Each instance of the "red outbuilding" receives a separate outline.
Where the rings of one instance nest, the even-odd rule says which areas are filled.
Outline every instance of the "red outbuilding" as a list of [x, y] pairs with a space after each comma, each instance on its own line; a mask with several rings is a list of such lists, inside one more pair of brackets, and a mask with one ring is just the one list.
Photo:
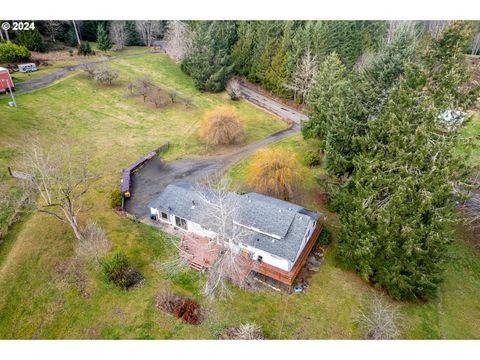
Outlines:
[[10, 90], [8, 89], [15, 90], [15, 88], [8, 69], [6, 68], [0, 67], [0, 93], [4, 93]]

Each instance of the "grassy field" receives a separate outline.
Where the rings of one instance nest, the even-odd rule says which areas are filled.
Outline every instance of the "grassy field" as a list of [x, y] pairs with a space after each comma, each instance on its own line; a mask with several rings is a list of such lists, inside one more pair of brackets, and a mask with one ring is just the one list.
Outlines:
[[[81, 264], [74, 260], [75, 241], [69, 228], [44, 215], [33, 214], [14, 225], [0, 246], [0, 338], [161, 339], [185, 339], [216, 338], [224, 328], [253, 320], [261, 325], [269, 339], [359, 338], [363, 336], [353, 321], [356, 310], [367, 302], [374, 290], [354, 273], [340, 269], [335, 265], [334, 246], [329, 250], [320, 271], [314, 275], [309, 288], [302, 294], [288, 295], [266, 290], [252, 294], [235, 288], [231, 299], [209, 302], [200, 294], [204, 279], [201, 274], [191, 271], [173, 275], [158, 270], [156, 264], [172, 256], [175, 250], [166, 235], [151, 227], [133, 222], [108, 209], [108, 193], [117, 186], [120, 169], [165, 141], [171, 141], [173, 146], [167, 155], [169, 159], [189, 155], [211, 153], [214, 149], [206, 148], [196, 132], [203, 111], [228, 101], [225, 95], [202, 94], [194, 89], [192, 81], [179, 70], [178, 66], [162, 55], [150, 55], [114, 61], [112, 65], [121, 71], [121, 81], [116, 86], [108, 88], [99, 87], [79, 72], [44, 90], [18, 96], [19, 108], [7, 108], [5, 98], [1, 99], [0, 169], [2, 173], [15, 157], [12, 143], [23, 143], [28, 147], [28, 138], [36, 134], [46, 143], [52, 143], [64, 136], [86, 145], [92, 153], [92, 169], [103, 176], [86, 199], [94, 207], [79, 219], [95, 218], [105, 230], [115, 249], [122, 249], [145, 276], [145, 286], [127, 293], [105, 283], [95, 264]], [[480, 259], [477, 251], [460, 240], [465, 234], [459, 229], [459, 240], [452, 246], [451, 253], [454, 259], [448, 269], [438, 300], [425, 304], [400, 304], [402, 315], [402, 338], [480, 338], [478, 296], [480, 289]], [[194, 97], [194, 109], [184, 110], [180, 105], [160, 110], [144, 105], [141, 100], [124, 97], [124, 86], [129, 79], [142, 75], [149, 75], [162, 85], [177, 90], [181, 95]], [[199, 326], [187, 325], [155, 309], [155, 294], [165, 288], [194, 297], [209, 311], [206, 320]], [[247, 125], [247, 141], [254, 141], [284, 127], [283, 123], [244, 102], [235, 102], [235, 106]], [[322, 167], [308, 168], [302, 165], [301, 173], [305, 187], [294, 196], [294, 202], [325, 212], [315, 201], [316, 184], [312, 176], [323, 172]], [[300, 160], [305, 151], [317, 144], [302, 141], [299, 134], [272, 146], [284, 147], [298, 154]], [[232, 167], [230, 174], [238, 187], [242, 187], [249, 158]], [[334, 231], [337, 221], [333, 214], [328, 214], [328, 224]]]

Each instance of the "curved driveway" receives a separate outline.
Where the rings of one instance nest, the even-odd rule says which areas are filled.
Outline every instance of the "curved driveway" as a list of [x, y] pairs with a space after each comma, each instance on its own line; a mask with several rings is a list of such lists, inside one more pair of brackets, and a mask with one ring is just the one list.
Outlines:
[[211, 175], [222, 173], [237, 162], [252, 154], [260, 148], [299, 132], [301, 121], [308, 120], [305, 115], [251, 89], [241, 86], [243, 97], [248, 101], [294, 124], [290, 128], [277, 132], [262, 140], [247, 145], [231, 153], [199, 159], [184, 159], [166, 163], [161, 163], [157, 160], [152, 161], [132, 177], [131, 197], [125, 201], [125, 210], [143, 221], [148, 215], [147, 204], [157, 196], [171, 182], [182, 179], [194, 182], [199, 181]]
[[[125, 210], [141, 219], [148, 217], [147, 204], [159, 194], [165, 186], [173, 181], [181, 179], [187, 179], [194, 182], [211, 175], [221, 173], [237, 162], [253, 153], [260, 148], [299, 132], [301, 121], [308, 120], [305, 115], [285, 105], [242, 85], [241, 88], [244, 99], [283, 119], [292, 123], [291, 127], [273, 134], [262, 140], [247, 145], [227, 154], [199, 159], [185, 159], [164, 163], [154, 160], [149, 163], [137, 173], [132, 176], [131, 198], [125, 200]], [[22, 83], [17, 85], [17, 90], [24, 92], [36, 90], [47, 86], [81, 68], [83, 64], [71, 66], [37, 79]], [[155, 52], [147, 52], [107, 58], [90, 63], [97, 64], [121, 58], [151, 54]]]

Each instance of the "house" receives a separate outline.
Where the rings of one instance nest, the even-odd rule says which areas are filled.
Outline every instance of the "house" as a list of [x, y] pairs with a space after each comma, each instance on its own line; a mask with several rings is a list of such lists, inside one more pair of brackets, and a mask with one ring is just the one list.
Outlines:
[[[235, 251], [253, 260], [255, 264], [254, 268], [255, 272], [290, 287], [304, 264], [322, 229], [322, 215], [291, 203], [253, 192], [247, 194], [227, 193], [223, 201], [232, 204], [235, 208], [226, 225], [226, 233], [242, 233], [235, 245], [229, 244], [236, 247]], [[212, 240], [216, 239], [224, 227], [218, 219], [209, 215], [210, 198], [214, 198], [216, 193], [209, 189], [203, 193], [189, 182], [180, 181], [168, 185], [159, 196], [148, 205], [151, 219], [170, 224], [186, 233]]]
[[8, 69], [3, 67], [0, 67], [0, 93], [6, 93], [7, 91], [14, 90], [15, 88]]

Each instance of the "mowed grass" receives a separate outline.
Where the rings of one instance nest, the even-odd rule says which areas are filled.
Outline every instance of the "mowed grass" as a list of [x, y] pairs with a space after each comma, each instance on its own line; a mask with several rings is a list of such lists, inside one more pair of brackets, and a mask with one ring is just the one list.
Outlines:
[[[161, 111], [145, 106], [140, 99], [124, 99], [122, 87], [99, 88], [79, 73], [43, 91], [19, 96], [19, 103], [30, 110], [6, 108], [3, 99], [0, 105], [7, 115], [0, 118], [2, 127], [0, 160], [1, 172], [16, 156], [10, 144], [22, 142], [28, 147], [28, 137], [37, 133], [43, 141], [51, 143], [64, 136], [85, 144], [93, 154], [92, 169], [103, 175], [85, 200], [94, 206], [80, 218], [81, 223], [93, 217], [106, 231], [116, 250], [121, 248], [146, 277], [144, 286], [127, 293], [105, 283], [98, 266], [73, 264], [70, 271], [61, 270], [74, 260], [75, 241], [69, 228], [41, 214], [34, 214], [12, 228], [0, 248], [0, 338], [85, 339], [215, 339], [224, 328], [249, 321], [257, 322], [271, 339], [355, 339], [364, 337], [354, 322], [357, 309], [365, 306], [375, 290], [352, 272], [340, 269], [335, 263], [335, 246], [329, 249], [320, 271], [313, 276], [305, 293], [289, 295], [268, 290], [251, 293], [232, 287], [233, 298], [209, 302], [200, 294], [204, 280], [201, 274], [191, 271], [169, 276], [156, 265], [168, 259], [176, 252], [168, 236], [151, 227], [133, 222], [108, 209], [108, 193], [118, 185], [118, 170], [165, 141], [172, 141], [173, 147], [167, 155], [170, 159], [191, 154], [204, 154], [213, 151], [204, 146], [195, 131], [202, 112], [226, 101], [225, 95], [200, 94], [193, 88], [191, 80], [180, 72], [174, 63], [162, 56], [150, 55], [143, 58], [133, 58], [117, 61], [111, 64], [122, 71], [123, 81], [148, 73], [160, 84], [176, 90], [182, 95], [194, 97], [196, 109], [186, 111], [175, 106]], [[401, 338], [427, 339], [452, 338], [480, 339], [480, 307], [478, 300], [480, 285], [480, 262], [477, 250], [462, 241], [463, 229], [459, 228], [459, 238], [450, 249], [451, 258], [438, 299], [429, 303], [397, 303], [403, 313]], [[292, 201], [327, 214], [327, 224], [334, 232], [338, 220], [314, 200], [317, 186], [314, 176], [324, 173], [322, 167], [308, 168], [302, 164], [302, 153], [317, 146], [316, 142], [304, 142], [299, 134], [270, 146], [280, 146], [295, 152], [299, 157], [302, 186]], [[196, 298], [208, 312], [206, 320], [199, 326], [187, 325], [155, 308], [155, 294], [165, 288]], [[283, 124], [255, 108], [241, 102], [234, 104], [240, 112], [255, 119], [247, 128], [250, 142], [280, 128]], [[233, 166], [229, 173], [236, 187], [245, 189], [245, 178], [250, 158]]]
[[[0, 170], [4, 175], [17, 156], [14, 145], [28, 146], [34, 136], [47, 145], [56, 143], [64, 139], [74, 146], [83, 147], [91, 154], [90, 169], [102, 177], [94, 185], [84, 201], [93, 206], [79, 218], [82, 223], [89, 219], [96, 219], [106, 231], [115, 248], [124, 250], [146, 277], [145, 287], [129, 292], [124, 292], [105, 284], [98, 267], [88, 263], [85, 267], [75, 264], [66, 270], [74, 257], [75, 241], [69, 228], [53, 219], [37, 213], [14, 225], [0, 246], [0, 338], [209, 338], [215, 336], [210, 319], [199, 327], [188, 326], [156, 310], [154, 297], [157, 291], [167, 286], [199, 298], [201, 282], [196, 273], [187, 273], [169, 280], [154, 268], [155, 261], [163, 259], [174, 253], [174, 248], [169, 248], [170, 241], [158, 230], [132, 222], [110, 210], [108, 206], [109, 192], [118, 186], [121, 169], [166, 141], [173, 145], [167, 155], [171, 159], [183, 156], [197, 156], [217, 151], [206, 146], [196, 132], [203, 112], [228, 102], [237, 109], [246, 126], [247, 142], [258, 140], [287, 126], [283, 121], [245, 102], [232, 102], [223, 94], [201, 94], [193, 88], [193, 82], [165, 55], [154, 54], [111, 62], [121, 73], [121, 79], [112, 87], [99, 86], [79, 72], [43, 90], [17, 96], [18, 108], [7, 107], [8, 97], [0, 98]], [[160, 85], [176, 90], [180, 96], [192, 96], [194, 106], [187, 110], [180, 104], [158, 109], [145, 104], [138, 98], [124, 97], [124, 87], [128, 80], [148, 74]], [[1, 178], [14, 186], [13, 179]]]
[[[458, 237], [449, 249], [450, 260], [447, 266], [444, 279], [437, 299], [427, 303], [409, 303], [395, 302], [400, 308], [402, 316], [400, 323], [401, 329], [401, 338], [410, 339], [480, 339], [480, 304], [478, 300], [480, 292], [480, 252], [474, 246], [476, 237], [478, 242], [478, 232], [459, 225], [456, 233]], [[303, 326], [292, 326], [288, 332], [290, 337], [297, 331], [309, 331], [310, 337], [344, 338], [360, 336], [354, 322], [356, 309], [365, 305], [376, 290], [361, 280], [354, 273], [338, 268], [335, 263], [335, 248], [333, 244], [328, 251], [326, 260], [322, 265], [320, 272], [314, 275], [305, 294], [288, 298], [299, 307], [289, 308], [289, 315], [283, 320], [289, 322], [301, 321], [301, 315], [311, 311], [312, 316], [304, 315], [309, 321], [303, 322]], [[281, 147], [297, 154], [303, 185], [294, 194], [292, 201], [321, 212], [327, 215], [326, 223], [335, 235], [339, 219], [314, 200], [318, 186], [313, 177], [321, 174], [325, 171], [320, 167], [309, 168], [302, 163], [303, 154], [307, 151], [314, 149], [317, 144], [311, 140], [306, 141], [298, 134], [270, 146], [274, 148]], [[232, 180], [232, 187], [242, 191], [251, 191], [246, 183], [249, 164], [253, 160], [253, 156], [235, 164], [227, 174]], [[462, 130], [466, 137], [478, 139], [478, 117]], [[471, 156], [478, 156], [478, 142]]]

